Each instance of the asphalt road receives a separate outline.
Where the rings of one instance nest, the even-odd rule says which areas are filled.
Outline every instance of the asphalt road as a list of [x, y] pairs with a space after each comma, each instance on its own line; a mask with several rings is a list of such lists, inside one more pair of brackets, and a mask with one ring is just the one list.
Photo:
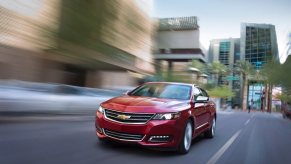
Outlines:
[[190, 152], [185, 155], [180, 155], [173, 152], [164, 152], [151, 150], [136, 146], [128, 145], [117, 145], [100, 143], [95, 135], [94, 122], [94, 116], [77, 116], [79, 115], [50, 116], [0, 117], [0, 164], [14, 164], [18, 163], [25, 164], [63, 164], [67, 163], [74, 164], [94, 164], [98, 163], [107, 164], [121, 163], [128, 164], [156, 163], [163, 164], [176, 164], [180, 163], [187, 164], [193, 163], [198, 164], [212, 163], [231, 164], [237, 164], [244, 163], [246, 164], [291, 163], [291, 121], [288, 119], [283, 119], [280, 114], [258, 113], [225, 112], [218, 115], [216, 134], [215, 138], [211, 139], [206, 139], [201, 136], [194, 140]]

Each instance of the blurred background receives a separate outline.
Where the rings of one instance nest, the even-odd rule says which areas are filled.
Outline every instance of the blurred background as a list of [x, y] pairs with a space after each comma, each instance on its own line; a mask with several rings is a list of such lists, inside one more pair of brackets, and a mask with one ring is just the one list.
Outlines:
[[[26, 1], [16, 0], [1, 0], [0, 5], [0, 83], [2, 88], [6, 88], [1, 99], [6, 99], [7, 87], [21, 88], [29, 91], [28, 96], [37, 91], [44, 93], [66, 93], [84, 95], [93, 94], [101, 96], [108, 92], [109, 96], [117, 95], [147, 81], [168, 81], [194, 83], [206, 88], [217, 105], [217, 109], [226, 109], [227, 105], [232, 108], [245, 110], [250, 102], [253, 101], [255, 109], [265, 111], [280, 111], [280, 97], [288, 97], [289, 93], [282, 96], [282, 87], [289, 88], [290, 78], [283, 81], [277, 70], [276, 75], [271, 72], [283, 66], [279, 57], [275, 26], [271, 24], [247, 23], [241, 23], [241, 38], [223, 38], [210, 40], [209, 47], [205, 48], [201, 42], [200, 31], [199, 18], [195, 16], [160, 18], [153, 18], [154, 1], [144, 0], [113, 0], [109, 1], [101, 0], [88, 0], [84, 1], [76, 0], [30, 0]], [[287, 40], [287, 45], [284, 51], [286, 57], [290, 53], [289, 34]], [[285, 60], [285, 68], [289, 61]], [[261, 38], [256, 40], [254, 36]], [[2, 110], [6, 110], [3, 105]]]
[[[238, 1], [226, 0], [69, 0], [0, 0], [0, 163], [97, 163], [119, 163], [124, 160], [128, 163], [194, 163], [278, 163], [287, 163], [291, 161], [290, 150], [291, 123], [289, 119], [282, 119], [287, 116], [291, 117], [291, 45], [290, 2], [286, 0], [244, 0]], [[134, 147], [105, 145], [96, 140], [94, 123], [95, 113], [100, 103], [134, 88], [143, 83], [153, 81], [183, 82], [196, 84], [207, 90], [211, 99], [215, 101], [218, 115], [217, 126], [217, 137], [211, 140], [205, 140], [199, 137], [193, 141], [193, 146], [188, 155], [181, 156], [167, 152], [154, 152]], [[247, 109], [251, 107], [251, 114], [246, 113]], [[285, 31], [282, 27], [287, 27]]]
[[[120, 0], [116, 1], [94, 0], [81, 1], [77, 0], [39, 0], [20, 1], [16, 0], [1, 0], [0, 5], [0, 70], [1, 100], [0, 111], [36, 110], [40, 111], [49, 109], [56, 110], [63, 109], [63, 107], [56, 108], [53, 104], [61, 99], [70, 99], [66, 102], [74, 102], [82, 96], [94, 98], [92, 102], [92, 109], [95, 110], [99, 103], [113, 96], [119, 95], [125, 91], [129, 90], [141, 83], [144, 78], [155, 73], [152, 51], [152, 42], [155, 26], [150, 15], [152, 7], [152, 1], [132, 1]], [[43, 103], [51, 102], [50, 105], [38, 104], [40, 98]], [[31, 105], [23, 109], [23, 103]]]
[[151, 39], [154, 31], [154, 27], [146, 8], [151, 5], [146, 1], [135, 2], [122, 0], [120, 1], [96, 1], [92, 0], [86, 1], [55, 0], [49, 1], [39, 1], [31, 0], [28, 2], [12, 0], [14, 1], [1, 1], [1, 79], [14, 79], [26, 81], [58, 83], [80, 86], [108, 88], [120, 87], [136, 85], [136, 79], [146, 75], [154, 73], [153, 61], [151, 53], [152, 44]]

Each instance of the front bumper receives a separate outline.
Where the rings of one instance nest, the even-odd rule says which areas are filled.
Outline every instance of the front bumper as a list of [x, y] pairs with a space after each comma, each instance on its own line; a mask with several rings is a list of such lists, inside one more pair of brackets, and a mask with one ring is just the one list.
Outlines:
[[121, 142], [132, 142], [137, 143], [143, 146], [154, 147], [164, 148], [177, 147], [181, 139], [183, 133], [182, 133], [184, 126], [182, 119], [172, 120], [151, 120], [144, 124], [128, 124], [120, 123], [109, 120], [105, 118], [103, 114], [97, 112], [95, 124], [97, 136], [102, 139], [109, 139]]

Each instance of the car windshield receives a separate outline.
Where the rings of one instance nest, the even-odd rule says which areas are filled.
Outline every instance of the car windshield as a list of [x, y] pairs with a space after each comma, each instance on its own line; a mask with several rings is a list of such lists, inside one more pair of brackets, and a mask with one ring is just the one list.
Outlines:
[[186, 100], [190, 99], [191, 91], [191, 86], [175, 84], [148, 84], [141, 86], [133, 91], [128, 95], [136, 96], [155, 97], [160, 98], [175, 99], [182, 100]]

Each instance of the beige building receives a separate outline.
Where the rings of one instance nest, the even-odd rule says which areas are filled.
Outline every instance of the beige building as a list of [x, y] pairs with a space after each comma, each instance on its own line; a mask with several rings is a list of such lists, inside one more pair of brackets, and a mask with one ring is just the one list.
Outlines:
[[[206, 62], [205, 52], [203, 48], [200, 43], [200, 35], [199, 26], [197, 21], [197, 17], [193, 16], [191, 17], [165, 18], [159, 19], [158, 24], [158, 30], [155, 36], [155, 47], [154, 56], [158, 66], [161, 65], [161, 67], [157, 69], [163, 72], [172, 72], [176, 79], [187, 82], [191, 81], [193, 82], [199, 78], [199, 72], [191, 70], [191, 66], [192, 60], [196, 60], [202, 63]], [[203, 83], [206, 80], [202, 80]]]
[[[151, 51], [152, 43], [151, 41], [153, 29], [150, 16], [145, 10], [141, 10], [141, 5], [133, 1], [119, 0], [121, 1], [95, 1], [90, 4], [82, 1], [84, 8], [87, 5], [94, 7], [87, 9], [93, 11], [100, 6], [104, 9], [99, 11], [97, 18], [102, 19], [102, 24], [95, 29], [91, 28], [90, 34], [86, 35], [86, 28], [94, 23], [85, 24], [90, 18], [82, 6], [77, 6], [78, 11], [73, 8], [68, 8], [65, 3], [71, 3], [71, 1], [54, 0], [46, 1], [32, 1], [26, 5], [21, 4], [17, 1], [12, 1], [0, 2], [0, 60], [1, 66], [0, 75], [0, 79], [12, 79], [32, 81], [62, 83], [82, 86], [114, 88], [132, 85], [136, 85], [137, 79], [145, 75], [154, 73], [153, 61]], [[66, 22], [75, 21], [76, 15], [81, 16], [76, 21], [80, 28]], [[75, 42], [74, 38], [66, 37], [66, 34], [78, 36], [79, 42]], [[151, 2], [143, 0], [147, 7], [151, 7]], [[64, 31], [71, 31], [71, 33], [64, 33]], [[81, 23], [83, 20], [85, 25]]]
[[[46, 27], [52, 27], [56, 24], [57, 18], [57, 6], [56, 0], [48, 1], [39, 6], [40, 10], [37, 9], [30, 5], [20, 5], [17, 1], [1, 1], [0, 4], [0, 79], [15, 79], [19, 80], [43, 82], [46, 78], [44, 74], [45, 68], [46, 63], [44, 49], [47, 49], [51, 41], [45, 34]], [[46, 13], [51, 10], [50, 14]]]

